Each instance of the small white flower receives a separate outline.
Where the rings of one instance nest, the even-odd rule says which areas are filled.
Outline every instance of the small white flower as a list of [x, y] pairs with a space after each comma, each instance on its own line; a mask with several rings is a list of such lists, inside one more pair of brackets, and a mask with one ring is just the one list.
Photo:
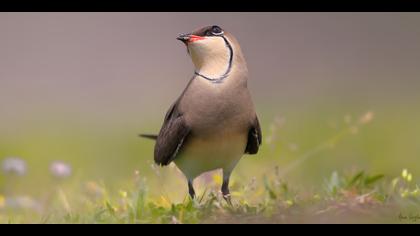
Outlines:
[[64, 162], [60, 161], [54, 161], [50, 166], [50, 171], [51, 173], [54, 177], [62, 179], [70, 177], [72, 173], [72, 169], [70, 165]]
[[6, 174], [11, 174], [19, 176], [21, 176], [25, 175], [27, 170], [27, 166], [25, 161], [19, 158], [13, 157], [9, 158], [6, 158], [2, 163], [2, 171]]

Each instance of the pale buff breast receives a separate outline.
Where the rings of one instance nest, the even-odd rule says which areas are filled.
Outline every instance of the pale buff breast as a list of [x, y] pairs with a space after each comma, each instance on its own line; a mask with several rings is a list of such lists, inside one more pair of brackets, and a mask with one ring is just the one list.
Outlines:
[[175, 160], [175, 163], [180, 170], [185, 174], [187, 178], [192, 179], [205, 172], [217, 169], [223, 169], [224, 171], [231, 172], [242, 156], [243, 156], [247, 141], [247, 132], [235, 132], [232, 130], [227, 130], [224, 132], [218, 132], [211, 136], [196, 136], [192, 135], [185, 144], [183, 150]]

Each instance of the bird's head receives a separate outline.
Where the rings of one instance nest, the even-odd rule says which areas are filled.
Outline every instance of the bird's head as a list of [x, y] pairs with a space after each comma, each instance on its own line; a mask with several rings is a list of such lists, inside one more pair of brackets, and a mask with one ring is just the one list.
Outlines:
[[185, 44], [197, 72], [204, 74], [209, 77], [223, 76], [224, 71], [228, 73], [232, 65], [232, 62], [237, 54], [241, 54], [240, 49], [235, 38], [230, 34], [217, 25], [207, 26], [186, 34], [181, 34], [176, 38]]

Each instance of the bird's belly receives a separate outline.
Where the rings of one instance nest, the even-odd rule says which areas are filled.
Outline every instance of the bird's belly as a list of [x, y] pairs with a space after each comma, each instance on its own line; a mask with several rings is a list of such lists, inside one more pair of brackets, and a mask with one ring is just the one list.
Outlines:
[[205, 172], [217, 169], [223, 169], [226, 171], [232, 171], [242, 156], [243, 156], [247, 141], [247, 132], [221, 132], [221, 133], [210, 136], [209, 137], [191, 136], [183, 148], [179, 155], [174, 161], [178, 168], [185, 174], [187, 178], [192, 179]]

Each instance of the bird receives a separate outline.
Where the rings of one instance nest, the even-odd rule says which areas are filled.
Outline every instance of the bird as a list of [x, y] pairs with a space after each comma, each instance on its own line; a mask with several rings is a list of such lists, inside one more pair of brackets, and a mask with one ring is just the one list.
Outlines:
[[195, 30], [190, 33], [181, 34], [176, 38], [184, 43], [195, 68], [193, 76], [181, 94], [170, 107], [166, 114], [161, 128], [158, 135], [140, 134], [141, 137], [155, 140], [154, 153], [154, 162], [160, 166], [166, 166], [173, 162], [184, 175], [188, 183], [188, 193], [193, 200], [196, 196], [192, 181], [202, 174], [213, 170], [222, 169], [223, 179], [221, 190], [224, 199], [230, 202], [231, 197], [229, 187], [229, 182], [232, 172], [244, 154], [252, 155], [257, 154], [262, 143], [262, 133], [259, 121], [247, 83], [249, 74], [246, 61], [236, 38], [231, 34], [217, 25], [211, 25]]

